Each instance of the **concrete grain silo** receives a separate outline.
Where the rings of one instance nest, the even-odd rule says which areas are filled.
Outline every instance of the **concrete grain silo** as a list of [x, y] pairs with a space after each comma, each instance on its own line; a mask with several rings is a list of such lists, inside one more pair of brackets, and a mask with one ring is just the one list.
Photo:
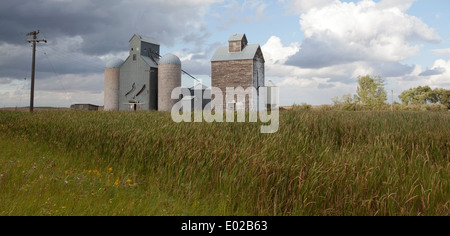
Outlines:
[[172, 91], [176, 88], [181, 86], [181, 63], [180, 59], [176, 56], [172, 54], [167, 54], [160, 58], [159, 62], [158, 75], [158, 111], [171, 111], [173, 106], [180, 100], [172, 100], [171, 97]]
[[120, 68], [124, 61], [119, 59], [113, 59], [106, 64], [105, 72], [104, 91], [104, 111], [119, 111], [119, 93], [120, 87], [119, 89], [120, 79]]

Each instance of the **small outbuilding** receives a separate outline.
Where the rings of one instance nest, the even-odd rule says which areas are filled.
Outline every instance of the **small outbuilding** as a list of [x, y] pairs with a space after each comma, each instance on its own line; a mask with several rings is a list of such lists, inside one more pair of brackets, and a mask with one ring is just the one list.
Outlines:
[[73, 104], [72, 106], [71, 104], [71, 109], [77, 110], [92, 111], [97, 111], [99, 110], [99, 106], [91, 104]]

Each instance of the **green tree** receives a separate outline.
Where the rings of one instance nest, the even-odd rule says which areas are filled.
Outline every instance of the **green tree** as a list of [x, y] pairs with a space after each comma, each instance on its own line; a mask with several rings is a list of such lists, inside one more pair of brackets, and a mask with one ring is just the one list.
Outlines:
[[441, 100], [441, 102], [440, 103], [444, 105], [447, 105], [448, 109], [450, 109], [450, 90], [445, 90], [442, 95]]
[[450, 110], [450, 90], [448, 90], [441, 88], [436, 88], [436, 89], [432, 91], [430, 98], [431, 102], [434, 103], [440, 103], [440, 104], [448, 106]]
[[351, 94], [345, 94], [347, 95], [343, 95], [342, 98], [337, 97], [333, 97], [332, 100], [332, 101], [335, 106], [340, 105], [349, 105], [354, 103], [354, 99], [353, 99]]
[[359, 85], [357, 89], [357, 93], [355, 96], [355, 101], [362, 104], [372, 106], [384, 105], [387, 100], [387, 93], [384, 87], [384, 80], [380, 77], [376, 77], [372, 78], [372, 77], [368, 75], [363, 77], [361, 76], [358, 77], [358, 81]]
[[420, 105], [428, 103], [426, 102], [430, 102], [434, 99], [431, 98], [433, 90], [428, 86], [420, 86], [416, 88], [412, 88], [406, 91], [402, 92], [402, 93], [399, 97], [404, 105]]
[[439, 103], [444, 105], [448, 105], [450, 96], [450, 90], [439, 88], [433, 90], [428, 86], [418, 86], [420, 87], [410, 89], [403, 92], [399, 97], [404, 105], [420, 105], [430, 103], [435, 104]]

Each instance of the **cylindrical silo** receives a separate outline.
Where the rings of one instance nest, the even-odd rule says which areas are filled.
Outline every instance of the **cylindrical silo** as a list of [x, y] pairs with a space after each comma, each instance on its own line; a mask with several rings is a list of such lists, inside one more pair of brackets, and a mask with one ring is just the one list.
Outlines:
[[165, 54], [160, 60], [158, 68], [158, 111], [171, 111], [173, 106], [180, 100], [172, 100], [171, 95], [173, 90], [178, 87], [181, 87], [181, 63], [180, 59], [176, 56], [172, 54]]
[[123, 63], [123, 60], [117, 59], [113, 59], [106, 64], [105, 72], [104, 91], [104, 111], [119, 111], [119, 95], [120, 73], [120, 68]]

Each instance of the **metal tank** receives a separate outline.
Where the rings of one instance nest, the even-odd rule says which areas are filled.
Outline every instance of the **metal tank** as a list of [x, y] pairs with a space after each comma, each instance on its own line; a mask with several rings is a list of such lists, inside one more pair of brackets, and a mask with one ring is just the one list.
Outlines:
[[119, 96], [120, 72], [120, 68], [124, 61], [120, 59], [113, 59], [107, 63], [105, 69], [104, 92], [104, 111], [119, 111]]
[[181, 87], [181, 63], [180, 59], [176, 56], [172, 54], [167, 54], [160, 58], [159, 62], [158, 75], [158, 111], [171, 111], [173, 106], [180, 100], [172, 100], [171, 95], [173, 90], [178, 87]]

